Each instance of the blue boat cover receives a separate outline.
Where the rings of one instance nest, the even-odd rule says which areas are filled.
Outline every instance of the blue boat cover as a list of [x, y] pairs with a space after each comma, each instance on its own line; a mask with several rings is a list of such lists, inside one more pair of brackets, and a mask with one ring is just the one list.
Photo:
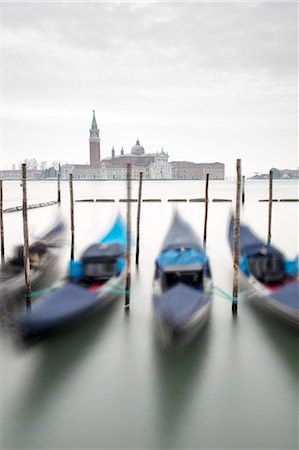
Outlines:
[[101, 238], [99, 242], [103, 244], [119, 244], [123, 246], [125, 249], [126, 243], [126, 228], [123, 220], [121, 216], [119, 215], [118, 215], [111, 229]]
[[46, 333], [53, 330], [60, 325], [74, 318], [87, 312], [98, 305], [99, 301], [100, 301], [95, 293], [91, 293], [81, 286], [71, 283], [66, 283], [63, 287], [52, 292], [36, 301], [31, 310], [26, 310], [20, 318], [20, 325], [23, 331], [31, 334]]
[[[96, 247], [101, 244], [108, 246], [102, 250], [103, 257], [106, 251], [107, 256], [121, 255], [117, 260], [117, 268], [118, 274], [123, 270], [124, 266], [124, 256], [126, 245], [126, 228], [122, 218], [119, 214], [116, 218], [114, 223], [110, 229], [98, 242], [95, 246]], [[82, 270], [82, 265], [81, 261], [74, 260], [69, 262], [69, 275], [72, 280], [77, 281], [81, 279], [83, 271]], [[93, 245], [89, 248], [92, 249]]]
[[294, 281], [285, 285], [279, 289], [277, 290], [269, 296], [284, 305], [288, 306], [288, 307], [293, 309], [298, 315], [299, 311], [299, 283], [298, 281]]
[[203, 266], [207, 261], [207, 256], [201, 251], [197, 249], [193, 248], [171, 248], [167, 250], [160, 253], [156, 260], [156, 263], [159, 268], [162, 269], [166, 266], [179, 265], [188, 265], [199, 264]]
[[195, 313], [210, 301], [209, 297], [203, 293], [184, 284], [180, 283], [171, 288], [159, 297], [155, 298], [155, 307], [158, 317], [172, 327], [177, 327], [184, 326], [192, 316]]
[[65, 230], [65, 224], [60, 218], [55, 225], [44, 235], [42, 236], [41, 240], [48, 240], [54, 237]]
[[172, 248], [178, 248], [182, 247], [189, 248], [196, 248], [203, 252], [203, 249], [201, 245], [198, 237], [190, 225], [184, 220], [180, 216], [176, 210], [173, 219], [168, 232], [164, 241], [162, 245], [162, 252]]
[[180, 265], [191, 265], [198, 264], [203, 265], [207, 263], [208, 259], [200, 243], [199, 239], [190, 225], [180, 217], [180, 216], [176, 210], [167, 235], [162, 245], [162, 249], [156, 260], [156, 265], [162, 270], [165, 266]]
[[[86, 288], [71, 282], [65, 284], [60, 288], [42, 297], [34, 303], [32, 309], [24, 312], [19, 319], [19, 324], [24, 333], [28, 335], [41, 334], [47, 334], [63, 324], [76, 319], [98, 306], [102, 300], [98, 293], [89, 292]], [[100, 240], [100, 243], [111, 244], [117, 244], [125, 248], [126, 241], [125, 226], [123, 220], [118, 216], [109, 232]], [[81, 263], [77, 261], [72, 261], [70, 269], [73, 273], [73, 279], [80, 279], [81, 273]], [[123, 258], [119, 258], [120, 263], [124, 264]]]
[[[274, 246], [270, 245], [270, 246], [265, 243], [255, 235], [253, 231], [247, 226], [240, 224], [239, 247], [239, 251], [241, 256], [245, 255], [248, 256], [255, 255], [261, 252], [261, 253], [274, 254], [279, 255], [283, 257], [282, 253], [275, 248]], [[234, 220], [233, 215], [230, 220], [228, 237], [231, 250], [233, 249]]]

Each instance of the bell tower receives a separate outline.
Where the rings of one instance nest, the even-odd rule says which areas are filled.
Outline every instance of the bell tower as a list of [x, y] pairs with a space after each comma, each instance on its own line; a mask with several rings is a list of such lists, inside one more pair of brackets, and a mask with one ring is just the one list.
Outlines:
[[89, 139], [90, 155], [90, 166], [93, 167], [99, 167], [101, 159], [100, 150], [100, 142], [99, 131], [96, 120], [95, 115], [95, 110], [93, 110], [93, 117], [91, 127], [89, 131], [90, 135]]

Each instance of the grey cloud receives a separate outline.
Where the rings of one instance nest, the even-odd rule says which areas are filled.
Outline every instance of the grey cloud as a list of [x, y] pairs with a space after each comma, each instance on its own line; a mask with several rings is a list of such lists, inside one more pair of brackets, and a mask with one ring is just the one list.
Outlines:
[[[79, 144], [84, 146], [86, 129], [82, 130], [83, 117], [94, 107], [98, 112], [98, 120], [103, 126], [107, 142], [112, 142], [117, 126], [120, 144], [123, 136], [135, 135], [138, 128], [148, 140], [156, 140], [155, 132], [173, 154], [184, 142], [184, 135], [188, 134], [188, 158], [192, 158], [192, 141], [199, 141], [204, 135], [204, 147], [217, 149], [216, 155], [222, 155], [223, 136], [229, 137], [233, 126], [242, 130], [249, 147], [252, 138], [266, 142], [271, 134], [271, 150], [279, 140], [278, 131], [285, 126], [284, 136], [294, 136], [294, 125], [296, 117], [297, 71], [297, 5], [293, 3], [189, 3], [76, 3], [72, 2], [44, 3], [20, 3], [3, 3], [3, 90], [4, 122], [7, 130], [4, 145], [12, 154], [26, 142], [27, 151], [34, 151], [42, 140], [46, 152], [53, 148], [61, 148], [60, 139], [70, 140], [66, 144], [79, 153], [78, 138], [79, 129], [83, 137]], [[235, 146], [233, 140], [225, 144], [232, 152], [242, 146], [242, 132]], [[72, 132], [70, 136], [63, 138], [62, 120]], [[220, 134], [219, 140], [214, 135], [214, 127]], [[42, 138], [48, 129], [46, 143]], [[21, 135], [15, 132], [16, 127], [22, 131]]]
[[[4, 8], [4, 27], [13, 28], [21, 35], [29, 29], [35, 29], [43, 40], [52, 42], [67, 48], [80, 48], [93, 51], [100, 57], [110, 54], [111, 59], [121, 60], [121, 54], [128, 54], [128, 58], [134, 58], [143, 60], [161, 56], [161, 64], [165, 66], [169, 59], [174, 64], [180, 65], [182, 58], [186, 64], [194, 65], [199, 64], [221, 68], [226, 67], [232, 70], [237, 67], [249, 69], [263, 69], [281, 73], [295, 71], [297, 66], [297, 5], [293, 3], [275, 4], [250, 4], [256, 7], [235, 3], [151, 3], [145, 9], [129, 3], [58, 3], [43, 4], [29, 3], [22, 7], [17, 4], [6, 4]], [[130, 51], [136, 45], [136, 55]], [[129, 60], [134, 66], [134, 60]]]

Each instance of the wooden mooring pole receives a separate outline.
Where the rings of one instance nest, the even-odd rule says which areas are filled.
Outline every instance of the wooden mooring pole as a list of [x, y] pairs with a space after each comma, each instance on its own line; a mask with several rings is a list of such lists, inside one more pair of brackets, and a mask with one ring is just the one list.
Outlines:
[[233, 296], [232, 307], [232, 313], [236, 315], [237, 311], [238, 299], [237, 301], [238, 293], [238, 283], [239, 261], [239, 244], [240, 222], [240, 205], [241, 183], [241, 159], [237, 159], [237, 165], [236, 163], [237, 173], [237, 180], [236, 203], [236, 207], [234, 225], [234, 230], [233, 253], [233, 291], [232, 298]]
[[131, 164], [127, 162], [127, 213], [126, 236], [126, 271], [125, 304], [125, 308], [129, 308], [130, 304], [130, 300], [131, 278], [131, 259], [130, 255], [131, 247]]
[[206, 250], [207, 232], [207, 227], [208, 211], [208, 207], [209, 199], [208, 195], [209, 179], [209, 173], [206, 174], [205, 194], [205, 211], [204, 224], [204, 228], [203, 245], [205, 250]]
[[1, 245], [1, 264], [3, 265], [5, 262], [5, 256], [4, 237], [4, 231], [3, 212], [3, 183], [1, 179], [0, 181], [0, 225]]
[[245, 176], [242, 176], [242, 204], [246, 203], [245, 202]]
[[140, 224], [141, 210], [142, 192], [142, 188], [143, 172], [140, 172], [139, 177], [139, 181], [138, 200], [137, 219], [137, 223], [136, 242], [136, 249], [135, 262], [138, 267], [139, 261], [139, 252], [140, 232]]
[[23, 203], [22, 207], [23, 223], [23, 231], [24, 239], [23, 254], [25, 274], [25, 278], [26, 290], [25, 294], [26, 302], [26, 307], [30, 309], [31, 303], [31, 290], [30, 269], [30, 265], [29, 242], [28, 231], [27, 196], [27, 180], [26, 165], [24, 162], [22, 165], [22, 181]]
[[73, 174], [70, 174], [69, 180], [70, 196], [70, 208], [71, 228], [71, 260], [74, 260], [74, 205], [73, 186]]
[[57, 179], [57, 201], [59, 205], [61, 202], [61, 166], [59, 162], [59, 165]]
[[273, 194], [273, 189], [272, 191], [273, 185], [273, 172], [271, 169], [269, 172], [269, 199], [268, 218], [268, 228], [267, 245], [270, 245], [271, 239], [271, 234], [272, 218], [272, 214]]

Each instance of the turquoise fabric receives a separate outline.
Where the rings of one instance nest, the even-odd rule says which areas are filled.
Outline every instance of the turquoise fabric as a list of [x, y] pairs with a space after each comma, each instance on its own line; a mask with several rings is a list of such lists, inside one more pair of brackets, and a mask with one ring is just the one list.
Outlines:
[[250, 274], [250, 271], [248, 265], [247, 256], [243, 256], [240, 260], [239, 265], [241, 271], [247, 276], [251, 275]]
[[284, 268], [287, 275], [292, 276], [297, 276], [298, 274], [299, 259], [299, 255], [293, 260], [285, 260], [284, 263]]
[[[125, 252], [126, 240], [126, 228], [123, 220], [120, 215], [118, 215], [112, 227], [104, 236], [104, 237], [99, 240], [99, 243], [108, 245], [111, 244], [119, 244], [123, 246]], [[70, 261], [68, 273], [71, 280], [76, 281], [80, 280], [83, 274], [83, 269], [82, 265], [80, 261]], [[117, 275], [122, 271], [125, 265], [125, 262], [123, 258], [117, 258]]]
[[75, 281], [80, 280], [82, 276], [82, 265], [80, 261], [71, 260], [69, 264], [69, 270], [68, 270], [70, 278]]
[[126, 228], [124, 222], [121, 217], [122, 216], [118, 216], [113, 226], [107, 233], [104, 237], [99, 240], [99, 242], [105, 244], [109, 244], [113, 243], [115, 244], [119, 244], [125, 247], [126, 243]]
[[161, 268], [166, 266], [177, 265], [182, 265], [199, 264], [204, 265], [207, 261], [207, 256], [199, 250], [192, 248], [182, 248], [184, 249], [177, 248], [173, 248], [175, 249], [170, 249], [160, 253], [156, 261], [157, 265]]
[[117, 275], [119, 275], [123, 270], [125, 266], [125, 260], [121, 258], [118, 258], [117, 261]]

